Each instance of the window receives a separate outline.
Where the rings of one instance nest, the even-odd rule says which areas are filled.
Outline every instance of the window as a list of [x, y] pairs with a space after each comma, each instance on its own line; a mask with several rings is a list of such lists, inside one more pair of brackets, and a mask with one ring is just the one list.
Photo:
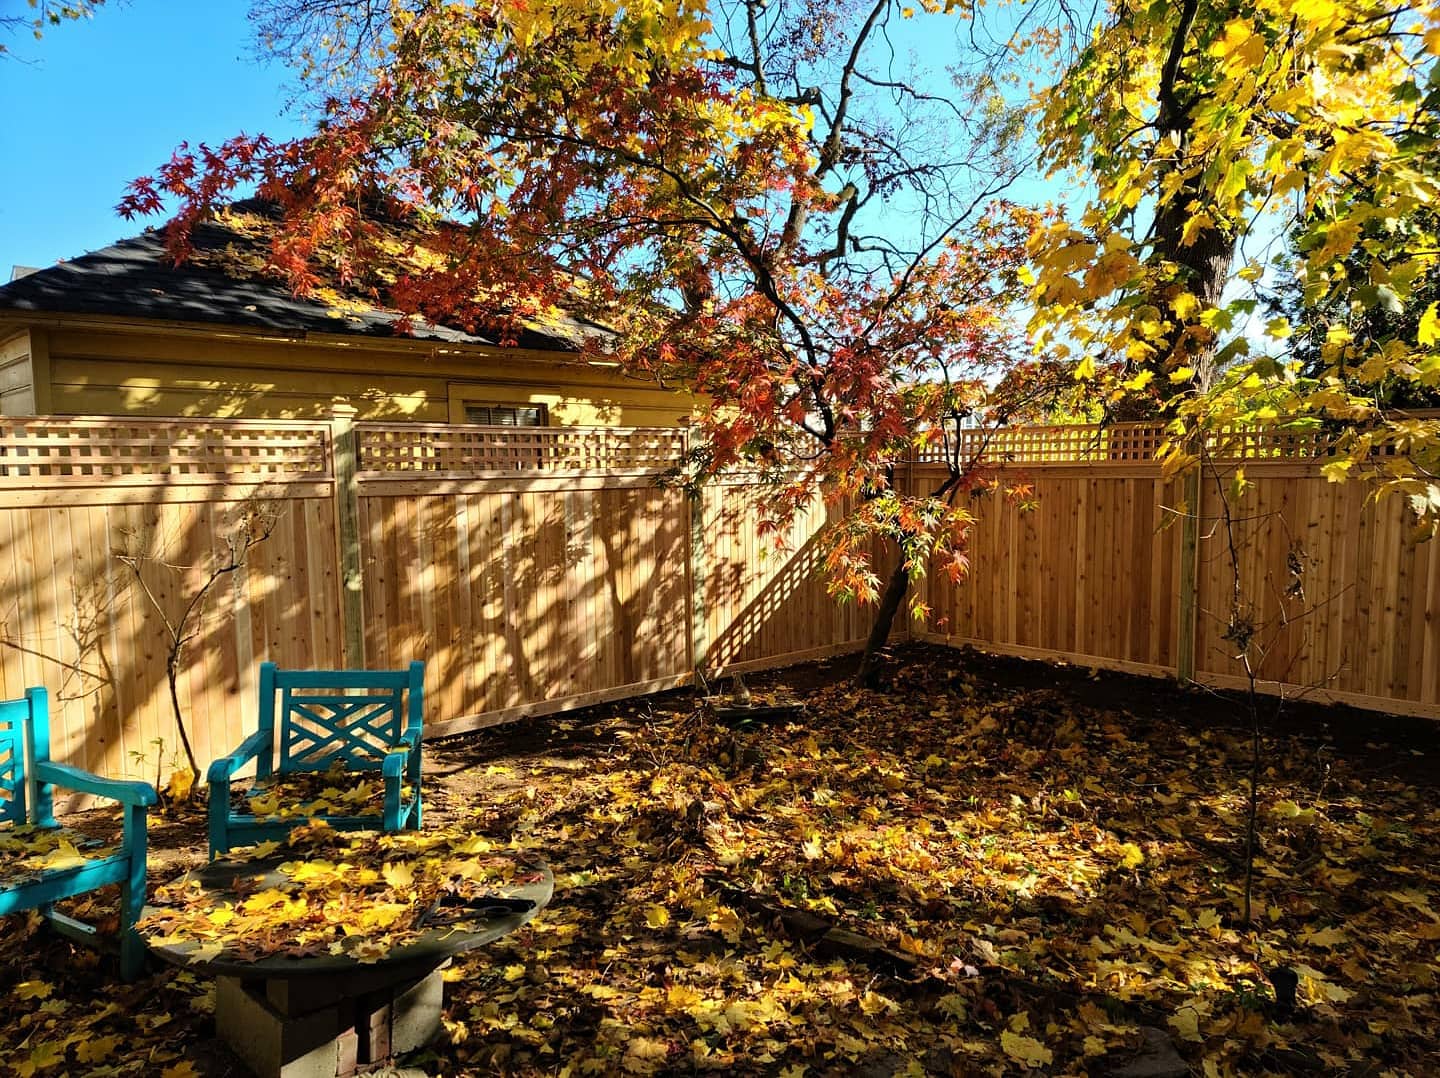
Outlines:
[[542, 427], [548, 425], [548, 416], [546, 406], [535, 404], [484, 404], [464, 402], [465, 423], [489, 425], [521, 427]]

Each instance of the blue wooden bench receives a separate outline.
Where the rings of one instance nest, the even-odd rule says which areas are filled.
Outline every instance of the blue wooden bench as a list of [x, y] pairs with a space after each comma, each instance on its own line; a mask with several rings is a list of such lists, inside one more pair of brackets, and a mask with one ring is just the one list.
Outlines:
[[[259, 728], [235, 752], [214, 762], [208, 771], [210, 857], [240, 846], [284, 837], [293, 828], [317, 817], [339, 830], [420, 828], [422, 812], [420, 787], [424, 663], [415, 661], [404, 671], [287, 671], [267, 662], [260, 667]], [[264, 803], [270, 791], [283, 792], [285, 776], [341, 771], [350, 780], [378, 777], [384, 785], [380, 812], [355, 814], [256, 812], [255, 805]], [[232, 804], [231, 788], [235, 773], [254, 759], [255, 774], [239, 804]]]
[[[133, 929], [146, 897], [147, 809], [159, 799], [149, 783], [104, 779], [79, 769], [51, 761], [47, 692], [42, 688], [30, 688], [23, 699], [0, 701], [0, 850], [0, 915], [39, 909], [59, 932], [92, 944], [98, 935], [92, 927], [53, 910], [54, 902], [118, 883], [120, 890], [119, 942], [121, 975], [131, 981], [144, 970], [145, 946]], [[116, 801], [124, 806], [123, 840], [118, 848], [97, 849], [85, 836], [60, 828], [53, 816], [53, 790], [55, 786]]]

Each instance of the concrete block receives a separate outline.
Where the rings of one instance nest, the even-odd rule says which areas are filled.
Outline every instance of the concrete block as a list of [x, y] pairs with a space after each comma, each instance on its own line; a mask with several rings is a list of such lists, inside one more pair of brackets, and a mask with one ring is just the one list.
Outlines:
[[263, 996], [246, 988], [237, 977], [217, 977], [216, 996], [216, 1024], [219, 1035], [259, 1078], [333, 1078], [338, 1072], [340, 1050], [336, 1037], [343, 1031], [340, 1016], [335, 1007], [323, 1008], [301, 1017], [286, 1016], [273, 1008]]
[[412, 1051], [428, 1043], [440, 1032], [444, 998], [444, 983], [441, 971], [437, 970], [402, 990], [397, 990], [391, 1008], [392, 1015], [390, 1037], [392, 1054], [399, 1055]]

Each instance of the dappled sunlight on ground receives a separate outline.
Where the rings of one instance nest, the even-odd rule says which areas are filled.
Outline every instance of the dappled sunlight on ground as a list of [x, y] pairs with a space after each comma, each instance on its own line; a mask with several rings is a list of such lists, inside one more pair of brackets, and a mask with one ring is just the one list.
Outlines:
[[[1230, 703], [1157, 689], [1127, 694], [1063, 679], [965, 670], [956, 654], [916, 648], [882, 691], [860, 691], [810, 668], [765, 683], [757, 697], [794, 683], [809, 709], [803, 723], [732, 731], [679, 694], [493, 731], [427, 748], [427, 820], [463, 826], [543, 854], [557, 877], [554, 904], [528, 929], [456, 964], [449, 977], [446, 1036], [420, 1064], [441, 1073], [1015, 1074], [1102, 1074], [1127, 1062], [1148, 1027], [1164, 1030], [1197, 1074], [1435, 1073], [1436, 953], [1440, 939], [1440, 819], [1433, 792], [1390, 766], [1399, 751], [1278, 734], [1266, 738], [1253, 930], [1240, 922], [1249, 741], [1228, 719]], [[74, 1072], [98, 1039], [117, 1072], [231, 1073], [227, 1055], [211, 1044], [205, 980], [163, 972], [136, 989], [109, 989], [110, 965], [21, 933], [19, 917], [0, 948], [0, 985], [13, 1015], [0, 1037], [0, 1060], [43, 1074]], [[1276, 1003], [1275, 970], [1295, 971], [1295, 1009]], [[123, 999], [139, 1025], [117, 1022], [112, 1000]]]

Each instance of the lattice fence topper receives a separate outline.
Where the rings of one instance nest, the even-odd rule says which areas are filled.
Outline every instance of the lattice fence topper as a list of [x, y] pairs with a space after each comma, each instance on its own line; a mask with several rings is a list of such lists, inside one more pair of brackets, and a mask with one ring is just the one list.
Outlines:
[[[1100, 424], [1004, 427], [997, 430], [967, 429], [960, 431], [958, 451], [962, 465], [978, 456], [989, 462], [1046, 465], [1152, 462], [1169, 437], [1162, 423], [1117, 423], [1109, 425]], [[1298, 432], [1279, 429], [1235, 426], [1222, 428], [1208, 435], [1209, 450], [1216, 458], [1228, 460], [1310, 460], [1326, 456], [1331, 436], [1321, 431]], [[946, 460], [946, 446], [943, 440], [926, 446], [915, 455], [916, 463], [940, 463]]]
[[331, 477], [328, 425], [267, 421], [85, 418], [43, 417], [37, 418], [0, 419], [0, 486], [86, 485], [102, 479], [123, 484], [142, 484], [316, 480]]
[[359, 471], [373, 474], [416, 473], [432, 476], [463, 476], [489, 472], [544, 471], [583, 472], [660, 472], [679, 464], [684, 454], [687, 436], [684, 428], [631, 428], [582, 426], [524, 427], [438, 424], [360, 423], [356, 425], [359, 447]]

